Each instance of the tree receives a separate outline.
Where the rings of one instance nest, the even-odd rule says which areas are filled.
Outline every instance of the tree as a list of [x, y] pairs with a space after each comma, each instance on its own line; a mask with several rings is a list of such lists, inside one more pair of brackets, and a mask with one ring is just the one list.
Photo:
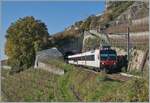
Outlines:
[[85, 30], [89, 30], [90, 28], [91, 21], [93, 17], [94, 16], [89, 16], [86, 21], [82, 23], [81, 28], [81, 29]]
[[47, 48], [49, 43], [48, 40], [48, 30], [45, 24], [39, 20], [35, 20], [35, 18], [31, 16], [26, 16], [28, 17], [21, 18], [15, 22], [11, 24], [7, 31], [6, 38], [5, 50], [5, 54], [9, 57], [9, 62], [12, 67], [13, 70], [16, 71], [20, 71], [28, 68], [34, 64], [35, 56], [37, 51]]

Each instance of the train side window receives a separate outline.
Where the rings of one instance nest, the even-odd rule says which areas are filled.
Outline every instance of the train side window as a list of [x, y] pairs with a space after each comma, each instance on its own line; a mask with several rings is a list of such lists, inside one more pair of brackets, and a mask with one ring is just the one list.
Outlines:
[[81, 60], [81, 57], [79, 57], [79, 60]]
[[85, 60], [85, 56], [82, 56], [82, 60]]
[[81, 60], [84, 60], [84, 56], [83, 57], [82, 55]]
[[90, 60], [95, 60], [94, 57], [94, 55], [91, 55], [90, 58]]
[[91, 60], [95, 60], [94, 55], [91, 55]]
[[86, 60], [90, 61], [94, 61], [95, 60], [94, 55], [88, 55], [90, 56], [86, 56]]
[[82, 58], [78, 57], [78, 61], [79, 60]]

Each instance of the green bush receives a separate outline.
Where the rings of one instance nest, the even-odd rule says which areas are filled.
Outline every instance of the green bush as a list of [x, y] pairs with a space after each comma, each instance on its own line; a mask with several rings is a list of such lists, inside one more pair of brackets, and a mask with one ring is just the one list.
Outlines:
[[11, 71], [18, 72], [28, 68], [34, 64], [35, 56], [36, 52], [43, 49], [47, 48], [48, 44], [49, 44], [48, 39], [48, 32], [47, 28], [45, 24], [39, 20], [35, 20], [35, 18], [31, 16], [26, 16], [28, 17], [21, 18], [19, 19], [15, 22], [11, 24], [7, 31], [6, 37], [5, 52], [6, 54], [9, 58], [9, 62], [11, 66], [14, 69]]

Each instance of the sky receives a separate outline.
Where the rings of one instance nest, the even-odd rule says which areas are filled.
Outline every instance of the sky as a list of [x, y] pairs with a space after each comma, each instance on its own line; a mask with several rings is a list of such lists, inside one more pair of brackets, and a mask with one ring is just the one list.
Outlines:
[[2, 2], [1, 3], [1, 19], [2, 23], [0, 37], [0, 43], [1, 41], [0, 50], [0, 60], [1, 60], [7, 57], [6, 56], [4, 53], [4, 48], [6, 31], [12, 22], [14, 22], [18, 19], [27, 16], [33, 16], [37, 19], [40, 20], [46, 24], [48, 29], [49, 34], [51, 35], [58, 32], [62, 31], [67, 27], [73, 24], [77, 21], [86, 19], [88, 16], [101, 13], [104, 11], [105, 7], [105, 2], [103, 1], [4, 1]]

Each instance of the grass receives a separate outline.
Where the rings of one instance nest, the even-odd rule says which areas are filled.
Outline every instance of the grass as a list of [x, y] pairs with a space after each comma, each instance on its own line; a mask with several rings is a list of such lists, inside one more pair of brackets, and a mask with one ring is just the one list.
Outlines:
[[[8, 100], [11, 101], [43, 101], [50, 101], [54, 99], [54, 96], [53, 91], [54, 87], [56, 87], [55, 82], [54, 80], [57, 79], [56, 76], [50, 73], [47, 73], [46, 71], [31, 69], [22, 72], [18, 74], [10, 75], [8, 77], [4, 77], [7, 78], [3, 80], [2, 83], [2, 88], [9, 97]], [[51, 98], [53, 98], [53, 99], [49, 100]], [[15, 92], [15, 96], [14, 94]], [[48, 98], [49, 96], [50, 98]]]
[[[53, 60], [55, 61], [49, 61], [49, 63], [60, 68], [66, 69], [65, 75], [61, 76], [55, 75], [45, 71], [31, 68], [22, 72], [13, 75], [9, 75], [8, 70], [7, 71], [3, 69], [2, 72], [2, 76], [6, 79], [2, 79], [2, 91], [4, 95], [3, 96], [2, 101], [13, 101], [18, 102], [16, 101], [25, 102], [33, 102], [40, 101], [44, 102], [57, 101], [71, 102], [72, 101], [76, 102], [77, 101], [115, 101], [114, 98], [116, 97], [111, 97], [113, 96], [115, 91], [118, 91], [117, 93], [119, 93], [124, 96], [128, 97], [127, 93], [120, 93], [117, 88], [123, 88], [126, 90], [129, 89], [128, 92], [131, 92], [129, 91], [133, 89], [131, 88], [124, 88], [124, 86], [129, 84], [127, 83], [129, 82], [121, 82], [109, 80], [106, 79], [106, 75], [102, 73], [96, 74], [93, 73], [88, 71], [82, 70], [84, 69], [80, 67], [76, 67], [72, 65], [63, 63], [63, 61], [57, 61]], [[127, 97], [128, 101], [133, 99], [131, 96], [131, 99]], [[145, 88], [140, 90], [147, 90], [147, 88], [143, 87]], [[143, 91], [139, 91], [140, 94]], [[148, 95], [142, 94], [146, 96]], [[142, 100], [146, 100], [145, 98]], [[139, 88], [138, 85], [137, 88]], [[115, 100], [118, 101], [120, 100]]]
[[129, 71], [126, 73], [137, 76], [142, 76], [142, 72], [138, 70], [132, 70], [130, 71]]
[[147, 102], [149, 101], [148, 88], [149, 88], [148, 83], [148, 79], [143, 78], [141, 79], [137, 79], [135, 78], [131, 80], [126, 82], [125, 84], [119, 87], [118, 88], [118, 89], [111, 93], [107, 96], [104, 97], [103, 100], [104, 101], [121, 102], [138, 102], [136, 101], [141, 102]]

